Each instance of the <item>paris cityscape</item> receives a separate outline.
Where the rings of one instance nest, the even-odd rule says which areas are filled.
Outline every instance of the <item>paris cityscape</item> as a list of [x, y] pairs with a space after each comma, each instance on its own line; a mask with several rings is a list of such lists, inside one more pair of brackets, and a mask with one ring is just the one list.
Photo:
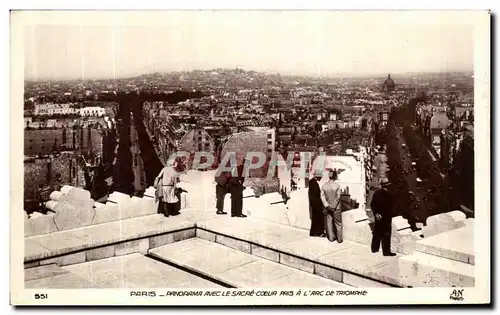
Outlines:
[[[475, 287], [478, 281], [475, 265], [475, 173], [474, 118], [478, 113], [473, 64], [472, 30], [460, 20], [451, 23], [400, 22], [397, 32], [386, 18], [374, 18], [370, 30], [362, 18], [346, 17], [342, 30], [326, 15], [317, 14], [318, 23], [305, 28], [297, 16], [263, 12], [260, 20], [229, 15], [227, 19], [216, 19], [217, 13], [192, 13], [193, 19], [178, 18], [172, 25], [36, 26], [25, 27], [24, 134], [24, 289], [131, 288], [130, 298], [151, 297], [207, 296], [201, 289], [230, 289], [289, 288], [293, 291], [255, 291], [266, 302], [274, 296], [300, 296], [300, 289], [339, 288], [337, 295], [365, 296], [367, 288]], [[187, 289], [163, 294], [135, 289]], [[329, 27], [333, 36], [319, 36]], [[236, 291], [235, 296], [254, 291]]]
[[[157, 73], [121, 80], [69, 81], [51, 82], [27, 82], [25, 95], [25, 203], [27, 212], [43, 211], [43, 203], [49, 200], [48, 195], [59, 186], [68, 184], [87, 189], [97, 201], [116, 190], [139, 196], [144, 193], [169, 157], [174, 151], [187, 151], [192, 154], [205, 150], [219, 156], [230, 135], [240, 132], [274, 130], [272, 149], [283, 155], [316, 152], [321, 148], [328, 155], [339, 155], [360, 145], [381, 145], [383, 137], [393, 137], [396, 132], [404, 136], [403, 142], [393, 150], [388, 146], [388, 169], [402, 168], [392, 181], [401, 185], [401, 191], [417, 193], [416, 207], [421, 218], [462, 206], [472, 216], [474, 187], [473, 174], [474, 157], [473, 132], [473, 73], [454, 73], [394, 76], [385, 84], [387, 77], [325, 79], [310, 77], [289, 77], [239, 69], [215, 69], [163, 74]], [[118, 118], [120, 96], [138, 94], [138, 102], [143, 101], [142, 120], [130, 128], [130, 153], [123, 169], [118, 170], [117, 144], [119, 140]], [[268, 143], [266, 139], [248, 146], [267, 153]], [[399, 114], [410, 107], [412, 120], [407, 120]], [[116, 182], [116, 171], [120, 177], [130, 173], [128, 181]], [[141, 148], [139, 131], [150, 144]], [[447, 204], [434, 205], [432, 199], [441, 200], [446, 195]], [[278, 184], [267, 183], [269, 192], [277, 191]], [[152, 165], [152, 170], [145, 169], [144, 164]], [[432, 167], [437, 174], [429, 174]], [[451, 183], [458, 184], [454, 191]]]

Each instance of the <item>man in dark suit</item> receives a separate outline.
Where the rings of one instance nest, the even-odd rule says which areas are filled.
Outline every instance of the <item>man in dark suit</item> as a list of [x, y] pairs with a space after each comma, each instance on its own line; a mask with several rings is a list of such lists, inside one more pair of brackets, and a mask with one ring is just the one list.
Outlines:
[[227, 173], [222, 171], [220, 175], [215, 177], [216, 187], [216, 204], [217, 212], [215, 212], [219, 215], [223, 215], [228, 213], [224, 211], [224, 200], [225, 196], [229, 191], [228, 192], [229, 177]]
[[391, 241], [392, 219], [392, 212], [393, 198], [387, 189], [390, 183], [385, 177], [381, 181], [381, 189], [376, 191], [373, 196], [370, 206], [375, 218], [375, 224], [373, 232], [371, 247], [373, 253], [379, 252], [380, 244], [382, 244], [383, 256], [395, 256], [396, 254], [391, 252]]
[[229, 191], [231, 195], [231, 217], [247, 217], [242, 213], [243, 201], [243, 190], [246, 188], [243, 186], [244, 178], [243, 170], [245, 165], [242, 163], [235, 168], [237, 169], [233, 171], [229, 180]]
[[321, 198], [321, 189], [319, 185], [322, 175], [321, 171], [317, 170], [314, 174], [314, 178], [309, 181], [308, 195], [309, 199], [309, 207], [311, 223], [310, 236], [321, 237], [325, 237], [325, 220], [323, 210], [323, 204]]

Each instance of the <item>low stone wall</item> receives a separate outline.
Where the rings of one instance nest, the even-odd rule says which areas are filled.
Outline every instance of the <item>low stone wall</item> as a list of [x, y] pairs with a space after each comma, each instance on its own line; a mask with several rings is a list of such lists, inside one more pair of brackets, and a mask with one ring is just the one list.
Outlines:
[[112, 242], [106, 245], [98, 246], [91, 246], [88, 248], [72, 251], [62, 254], [49, 254], [47, 258], [33, 259], [24, 262], [25, 269], [52, 264], [56, 264], [59, 266], [63, 266], [103, 259], [135, 253], [147, 254], [149, 249], [151, 249], [190, 238], [195, 237], [195, 228], [187, 228], [189, 229], [158, 234], [136, 239], [126, 240], [119, 242]]
[[49, 211], [46, 215], [37, 213], [25, 218], [25, 226], [24, 233], [25, 237], [45, 234], [110, 222], [157, 213], [158, 205], [154, 198], [154, 190], [150, 188], [142, 198], [134, 197], [115, 192], [110, 195], [106, 203], [99, 203], [90, 198], [90, 192], [79, 188], [68, 186], [63, 186], [60, 191], [54, 191], [50, 197], [52, 199], [45, 204]]

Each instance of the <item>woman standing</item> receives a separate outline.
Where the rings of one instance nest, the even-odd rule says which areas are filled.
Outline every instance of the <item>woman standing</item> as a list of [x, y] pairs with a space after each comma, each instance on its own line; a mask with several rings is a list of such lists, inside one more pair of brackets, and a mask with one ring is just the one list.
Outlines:
[[175, 169], [177, 162], [171, 162], [169, 161], [165, 167], [161, 171], [155, 180], [155, 185], [157, 193], [156, 195], [158, 199], [160, 199], [159, 211], [158, 212], [163, 214], [167, 217], [172, 214], [176, 214], [176, 204], [179, 200], [176, 195], [176, 187], [179, 180], [177, 173]]
[[310, 236], [321, 237], [325, 237], [325, 222], [323, 210], [323, 205], [321, 199], [321, 192], [319, 182], [321, 180], [322, 176], [321, 172], [316, 171], [313, 178], [309, 181], [309, 187], [308, 191], [309, 203], [310, 217], [311, 221]]

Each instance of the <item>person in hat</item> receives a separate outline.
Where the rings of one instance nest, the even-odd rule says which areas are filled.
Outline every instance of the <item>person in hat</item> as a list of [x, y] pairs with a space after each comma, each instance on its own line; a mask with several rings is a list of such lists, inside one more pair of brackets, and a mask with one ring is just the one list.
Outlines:
[[393, 199], [388, 189], [390, 183], [387, 178], [382, 178], [380, 183], [382, 187], [374, 193], [370, 205], [375, 218], [375, 225], [373, 230], [371, 247], [372, 253], [378, 252], [380, 248], [380, 244], [382, 244], [383, 256], [395, 256], [396, 254], [391, 252], [391, 241], [392, 219], [392, 211]]
[[338, 177], [336, 170], [329, 170], [329, 181], [325, 183], [322, 187], [321, 192], [321, 198], [324, 208], [325, 223], [326, 235], [330, 242], [337, 240], [338, 244], [343, 242], [342, 219], [340, 203], [340, 185], [334, 181], [336, 181]]
[[244, 162], [239, 162], [237, 166], [233, 169], [231, 173], [231, 177], [228, 183], [229, 190], [231, 197], [231, 217], [248, 217], [242, 213], [243, 203], [243, 192], [245, 188], [243, 185], [245, 179], [244, 176]]
[[219, 215], [224, 215], [228, 213], [224, 211], [224, 203], [225, 195], [230, 192], [229, 191], [229, 181], [231, 176], [229, 175], [227, 171], [223, 171], [217, 170], [215, 178], [216, 186], [216, 204], [217, 212], [215, 212]]
[[321, 191], [319, 183], [322, 177], [322, 172], [319, 170], [315, 170], [313, 178], [309, 182], [308, 194], [309, 202], [309, 207], [311, 223], [310, 236], [319, 237], [325, 237], [325, 219], [323, 211], [323, 204], [321, 198]]

